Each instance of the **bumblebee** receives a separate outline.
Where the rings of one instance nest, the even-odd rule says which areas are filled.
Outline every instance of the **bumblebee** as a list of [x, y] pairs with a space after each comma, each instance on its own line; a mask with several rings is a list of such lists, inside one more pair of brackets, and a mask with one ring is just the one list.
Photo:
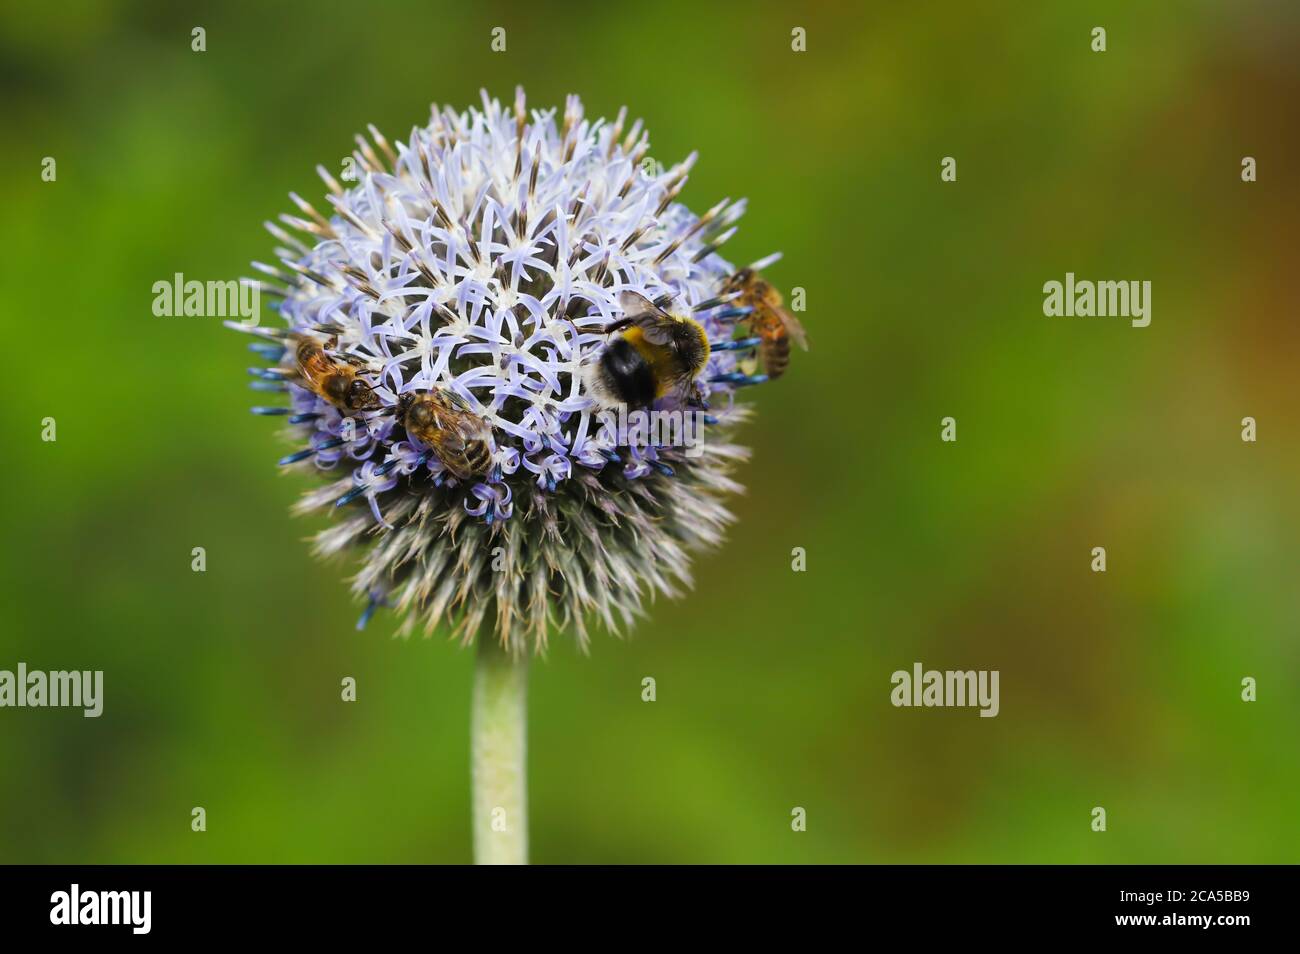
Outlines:
[[297, 338], [295, 358], [298, 375], [303, 385], [344, 413], [351, 414], [380, 407], [381, 402], [370, 385], [361, 378], [359, 368], [346, 356], [334, 356], [315, 338], [303, 336]]
[[732, 275], [723, 285], [723, 293], [739, 292], [735, 305], [753, 308], [745, 322], [751, 334], [760, 338], [759, 355], [766, 373], [770, 379], [777, 379], [787, 370], [790, 360], [790, 342], [792, 338], [804, 351], [808, 349], [806, 333], [796, 318], [784, 308], [782, 295], [756, 271], [747, 267]]
[[609, 407], [624, 404], [631, 408], [644, 408], [658, 398], [671, 395], [689, 403], [694, 401], [693, 384], [707, 364], [710, 348], [705, 328], [692, 318], [671, 314], [635, 291], [623, 291], [619, 300], [624, 317], [604, 327], [604, 334], [618, 334], [605, 348], [587, 375], [588, 390], [599, 404]]
[[407, 392], [398, 399], [396, 419], [409, 434], [431, 448], [446, 468], [458, 479], [465, 480], [488, 474], [492, 466], [492, 429], [489, 423], [471, 410], [464, 400], [449, 389], [436, 388], [426, 392]]

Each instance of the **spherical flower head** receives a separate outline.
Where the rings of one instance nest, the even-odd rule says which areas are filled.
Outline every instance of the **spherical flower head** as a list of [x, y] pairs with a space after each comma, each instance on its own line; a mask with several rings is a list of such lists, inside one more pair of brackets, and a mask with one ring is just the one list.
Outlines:
[[[745, 409], [733, 400], [736, 388], [763, 380], [740, 369], [747, 353], [734, 331], [747, 312], [725, 288], [734, 270], [716, 251], [731, 235], [745, 203], [724, 201], [698, 216], [676, 201], [695, 156], [665, 171], [650, 160], [641, 122], [587, 120], [576, 96], [563, 109], [527, 111], [520, 90], [511, 109], [483, 94], [482, 110], [432, 109], [430, 123], [393, 145], [371, 126], [369, 139], [358, 136], [347, 189], [323, 168], [328, 215], [291, 193], [300, 213], [266, 226], [281, 243], [279, 267], [255, 263], [287, 329], [238, 325], [263, 339], [250, 346], [272, 363], [252, 370], [261, 389], [287, 391], [292, 408], [254, 408], [258, 413], [285, 414], [304, 447], [281, 464], [316, 468], [335, 479], [301, 499], [298, 511], [333, 510], [341, 519], [313, 539], [319, 555], [358, 547], [364, 554], [353, 590], [375, 605], [392, 607], [402, 619], [399, 633], [445, 628], [467, 642], [486, 633], [516, 653], [544, 648], [551, 627], [569, 628], [584, 647], [592, 618], [614, 632], [631, 623], [655, 593], [677, 596], [690, 583], [690, 552], [717, 545], [732, 518], [722, 499], [740, 488], [727, 474], [747, 453], [726, 437]], [[707, 361], [684, 387], [665, 389], [646, 410], [665, 412], [666, 427], [630, 434], [592, 386], [592, 372], [613, 339], [608, 327], [625, 318], [630, 294], [698, 323], [710, 344]], [[410, 411], [431, 394], [444, 416]], [[704, 428], [692, 447], [680, 437], [695, 422]], [[443, 430], [415, 426], [434, 420]]]

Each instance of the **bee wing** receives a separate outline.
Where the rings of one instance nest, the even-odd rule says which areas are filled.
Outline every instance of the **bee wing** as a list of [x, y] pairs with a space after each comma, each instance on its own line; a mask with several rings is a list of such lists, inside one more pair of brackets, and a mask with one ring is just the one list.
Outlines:
[[430, 437], [435, 450], [441, 458], [445, 459], [449, 456], [457, 456], [463, 453], [467, 442], [465, 434], [458, 428], [437, 428]]
[[437, 428], [430, 436], [430, 442], [435, 453], [444, 466], [457, 478], [466, 479], [469, 475], [462, 463], [465, 455], [466, 441], [463, 435], [456, 429]]
[[454, 411], [469, 413], [471, 409], [467, 401], [457, 392], [448, 388], [443, 388], [440, 393], [440, 398]]
[[659, 316], [644, 316], [636, 323], [641, 329], [646, 340], [650, 343], [657, 346], [667, 346], [673, 343], [677, 320], [668, 315]]
[[675, 377], [672, 382], [671, 392], [682, 404], [690, 404], [695, 395], [697, 377], [689, 373], [685, 373]]
[[624, 314], [625, 318], [635, 320], [645, 315], [661, 315], [665, 313], [650, 300], [644, 296], [632, 290], [623, 290], [619, 296], [619, 305]]
[[438, 392], [438, 397], [445, 405], [436, 414], [437, 427], [431, 439], [440, 458], [450, 467], [449, 460], [462, 461], [466, 450], [473, 441], [490, 442], [492, 431], [490, 425], [471, 410], [467, 401], [454, 391], [443, 389]]
[[620, 293], [620, 306], [624, 312], [624, 321], [640, 328], [649, 343], [660, 346], [671, 344], [673, 331], [678, 320], [653, 302], [636, 292], [626, 290]]
[[469, 413], [458, 419], [455, 423], [455, 428], [462, 442], [466, 445], [474, 441], [482, 441], [487, 442], [491, 437], [492, 430], [490, 425], [484, 420], [476, 415]]
[[801, 324], [789, 311], [783, 308], [775, 308], [788, 334], [799, 346], [803, 350], [807, 351], [809, 347], [806, 333]]

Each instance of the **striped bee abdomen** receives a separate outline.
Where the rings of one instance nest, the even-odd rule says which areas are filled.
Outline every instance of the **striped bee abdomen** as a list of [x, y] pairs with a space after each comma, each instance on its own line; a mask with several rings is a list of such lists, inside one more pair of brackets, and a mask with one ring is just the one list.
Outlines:
[[650, 365], [632, 343], [621, 336], [609, 343], [599, 360], [601, 383], [615, 398], [631, 407], [643, 407], [653, 402], [656, 396], [656, 381]]

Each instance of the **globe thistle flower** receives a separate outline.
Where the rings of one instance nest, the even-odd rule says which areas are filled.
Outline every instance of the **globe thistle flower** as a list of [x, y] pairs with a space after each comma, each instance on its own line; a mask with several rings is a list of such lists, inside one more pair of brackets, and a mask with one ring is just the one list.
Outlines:
[[[288, 406], [253, 408], [258, 414], [285, 415], [300, 449], [281, 459], [281, 466], [318, 469], [327, 481], [300, 499], [298, 512], [333, 511], [339, 518], [313, 539], [320, 556], [355, 550], [362, 556], [352, 589], [369, 602], [362, 623], [380, 606], [392, 607], [402, 635], [441, 629], [467, 642], [495, 645], [497, 678], [475, 695], [523, 698], [509, 687], [511, 661], [545, 648], [551, 630], [568, 630], [584, 648], [592, 620], [615, 632], [630, 626], [656, 594], [676, 597], [691, 584], [690, 554], [719, 544], [732, 517], [723, 499], [740, 489], [729, 474], [747, 452], [728, 437], [746, 413], [735, 392], [766, 377], [749, 373], [758, 339], [743, 337], [747, 310], [725, 286], [734, 269], [720, 254], [745, 206], [725, 199], [698, 216], [677, 200], [696, 156], [663, 171], [647, 160], [649, 141], [639, 120], [625, 129], [626, 109], [612, 122], [587, 119], [576, 96], [563, 109], [527, 111], [521, 89], [510, 108], [483, 94], [481, 110], [433, 109], [429, 123], [392, 145], [373, 126], [356, 140], [354, 184], [346, 187], [318, 166], [328, 191], [323, 212], [291, 192], [297, 211], [269, 224], [280, 265], [254, 263], [285, 327], [232, 324], [259, 337], [250, 347], [269, 363], [251, 370], [256, 388], [287, 393]], [[624, 317], [630, 294], [699, 323], [708, 341], [708, 360], [687, 390], [661, 395], [650, 410], [702, 412], [705, 432], [696, 454], [672, 442], [629, 438], [604, 424], [590, 374], [612, 339], [608, 328]], [[438, 395], [433, 409], [480, 428], [467, 442], [480, 450], [474, 470], [412, 423], [412, 402]], [[300, 350], [305, 341], [336, 391], [314, 386]], [[513, 704], [509, 699], [474, 718], [489, 723]]]

